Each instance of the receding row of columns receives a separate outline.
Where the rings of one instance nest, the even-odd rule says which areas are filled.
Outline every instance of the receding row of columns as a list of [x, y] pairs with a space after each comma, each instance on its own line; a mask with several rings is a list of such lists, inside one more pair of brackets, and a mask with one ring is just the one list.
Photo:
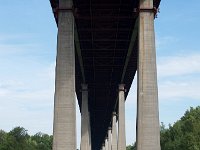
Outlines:
[[[119, 87], [118, 98], [118, 116], [117, 113], [115, 112], [113, 112], [112, 119], [112, 127], [109, 127], [108, 130], [107, 136], [105, 138], [105, 142], [103, 142], [102, 146], [102, 150], [124, 150], [126, 149], [126, 145], [125, 124], [125, 91], [124, 84], [120, 84]], [[118, 130], [117, 129], [117, 121], [116, 123], [117, 115], [118, 117]], [[118, 132], [117, 134], [117, 130]]]
[[[73, 0], [59, 0], [59, 8], [63, 9], [58, 14], [58, 42], [57, 47], [56, 70], [55, 95], [54, 110], [53, 144], [53, 150], [76, 150], [76, 119], [75, 96], [75, 62], [74, 39], [74, 19], [73, 12], [69, 9], [73, 7]], [[139, 42], [138, 57], [137, 78], [138, 82], [137, 103], [137, 150], [160, 150], [159, 120], [158, 111], [157, 75], [156, 74], [156, 60], [155, 43], [154, 22], [153, 0], [140, 0], [139, 27], [139, 31], [138, 38]], [[112, 120], [112, 128], [108, 128], [108, 136], [102, 146], [103, 150], [126, 150], [125, 123], [125, 107], [124, 84], [119, 84], [118, 103], [118, 131], [116, 128], [116, 113], [114, 113]], [[88, 107], [88, 93], [87, 84], [82, 84], [82, 104], [81, 108], [82, 110], [81, 119], [82, 123], [81, 132], [81, 150], [91, 150], [91, 136], [90, 117]]]
[[[116, 112], [113, 112], [112, 121], [112, 127], [109, 127], [107, 136], [105, 137], [105, 141], [102, 146], [102, 149], [109, 150], [124, 150], [126, 149], [125, 126], [125, 100], [124, 93], [125, 89], [124, 88], [124, 84], [120, 84], [119, 87], [118, 106], [118, 133], [117, 135], [116, 120], [117, 115]], [[83, 150], [91, 150], [91, 138], [90, 121], [89, 117], [90, 118], [88, 106], [88, 88], [87, 84], [82, 84], [82, 97], [81, 116], [81, 144], [80, 149]]]

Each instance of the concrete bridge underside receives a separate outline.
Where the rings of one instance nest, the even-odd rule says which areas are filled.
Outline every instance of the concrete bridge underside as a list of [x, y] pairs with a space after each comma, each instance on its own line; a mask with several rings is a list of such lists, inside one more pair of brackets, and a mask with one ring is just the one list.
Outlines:
[[[81, 146], [81, 150], [98, 150], [102, 149], [111, 150], [125, 150], [126, 143], [125, 136], [125, 108], [124, 103], [137, 70], [138, 90], [134, 92], [138, 92], [137, 115], [137, 150], [160, 150], [158, 106], [155, 47], [154, 26], [154, 18], [161, 0], [78, 0], [50, 0], [51, 4], [58, 27], [58, 39], [56, 69], [55, 109], [54, 112], [54, 135], [53, 150], [76, 150], [76, 130], [75, 103], [75, 91], [77, 97], [82, 117]], [[116, 122], [118, 119], [118, 130], [116, 130]]]

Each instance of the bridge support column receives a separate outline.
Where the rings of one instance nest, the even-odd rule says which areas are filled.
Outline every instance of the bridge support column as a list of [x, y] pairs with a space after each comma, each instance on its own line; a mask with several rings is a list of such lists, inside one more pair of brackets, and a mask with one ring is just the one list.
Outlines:
[[105, 150], [105, 143], [103, 143], [102, 148], [102, 150]]
[[[72, 11], [60, 11], [58, 15], [58, 37], [56, 67], [55, 91], [54, 111], [54, 115], [53, 138], [53, 150], [76, 150], [76, 118], [75, 95], [75, 69], [74, 34], [74, 19]], [[68, 8], [72, 7], [72, 0], [67, 1], [63, 0], [60, 0], [59, 7], [62, 8]]]
[[139, 25], [139, 44], [138, 61], [137, 78], [138, 82], [137, 105], [137, 150], [160, 150], [160, 131], [159, 124], [158, 103], [157, 82], [156, 59], [155, 40], [154, 23], [153, 0], [140, 0], [140, 4]]
[[116, 121], [116, 112], [113, 113], [112, 124], [112, 150], [117, 150], [117, 134]]
[[119, 150], [126, 150], [126, 143], [125, 128], [125, 97], [124, 93], [125, 95], [124, 90], [125, 92], [124, 84], [120, 84], [119, 87], [119, 92], [118, 99], [119, 97], [118, 104], [118, 147], [117, 145], [118, 149]]
[[[92, 143], [91, 143], [91, 125], [90, 125], [90, 112], [88, 111], [88, 117], [89, 117], [89, 119], [88, 119], [88, 129], [89, 129], [89, 150], [91, 150], [92, 149]], [[89, 109], [88, 109], [89, 110]]]
[[106, 137], [105, 142], [105, 150], [108, 150], [108, 137]]
[[110, 126], [108, 129], [108, 150], [111, 150], [112, 136], [111, 132], [112, 128]]
[[82, 84], [82, 98], [81, 115], [81, 150], [90, 150], [90, 130], [89, 132], [90, 126], [89, 128], [90, 124], [89, 119], [88, 102], [88, 86], [86, 84]]

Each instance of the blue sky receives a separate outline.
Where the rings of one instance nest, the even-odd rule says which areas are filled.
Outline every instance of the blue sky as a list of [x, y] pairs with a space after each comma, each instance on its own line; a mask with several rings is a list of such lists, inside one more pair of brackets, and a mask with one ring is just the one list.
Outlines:
[[[39, 131], [50, 134], [52, 134], [53, 114], [54, 73], [56, 50], [57, 29], [51, 9], [50, 5], [48, 0], [23, 0], [19, 1], [7, 0], [0, 0], [0, 16], [1, 20], [0, 27], [0, 115], [0, 129], [8, 131], [17, 126], [22, 126], [26, 128], [30, 134], [34, 134]], [[160, 115], [160, 120], [166, 124], [173, 123], [181, 117], [190, 106], [194, 107], [200, 105], [200, 37], [199, 39], [200, 31], [200, 0], [187, 1], [179, 0], [162, 0], [160, 10], [158, 17], [155, 21], [157, 53], [158, 75]], [[132, 86], [126, 102], [126, 120], [127, 144], [132, 144], [135, 140], [136, 101], [136, 79]], [[77, 107], [77, 112], [78, 146], [80, 141], [80, 115]]]

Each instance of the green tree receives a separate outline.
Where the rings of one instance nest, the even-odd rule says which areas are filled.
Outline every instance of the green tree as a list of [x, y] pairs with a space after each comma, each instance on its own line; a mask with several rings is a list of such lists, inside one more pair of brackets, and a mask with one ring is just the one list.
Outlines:
[[136, 144], [132, 145], [128, 145], [126, 148], [126, 150], [136, 150]]
[[173, 126], [169, 125], [169, 127], [167, 130], [161, 123], [161, 149], [164, 150], [200, 150], [200, 106], [199, 106], [195, 108], [192, 108], [191, 106], [190, 110], [187, 110], [182, 118], [176, 122], [175, 122]]
[[51, 150], [52, 148], [52, 136], [50, 136], [46, 134], [38, 133], [33, 136], [29, 136], [26, 130], [22, 127], [17, 127], [7, 133], [1, 130], [0, 131], [0, 150]]
[[46, 135], [48, 134], [44, 134], [40, 132], [31, 137], [31, 139], [37, 143], [36, 148], [36, 150], [51, 150], [52, 148], [52, 136]]
[[5, 131], [1, 130], [0, 131], [0, 150], [4, 150], [6, 147], [7, 136], [6, 138], [7, 134]]
[[26, 149], [28, 150], [28, 144], [27, 140], [28, 141], [30, 137], [27, 133], [27, 130], [22, 127], [16, 127], [8, 133], [8, 137], [9, 145], [7, 145], [11, 148], [9, 149], [20, 150], [26, 150]]

